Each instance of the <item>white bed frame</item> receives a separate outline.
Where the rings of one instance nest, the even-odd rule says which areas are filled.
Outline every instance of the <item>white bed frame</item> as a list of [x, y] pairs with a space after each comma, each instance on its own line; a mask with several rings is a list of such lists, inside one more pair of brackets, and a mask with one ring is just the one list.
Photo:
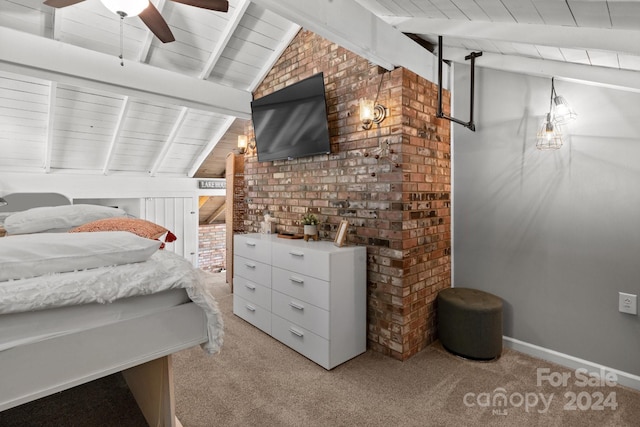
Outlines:
[[[207, 341], [207, 320], [204, 311], [194, 303], [190, 302], [140, 317], [127, 320], [6, 350], [0, 352], [0, 411], [121, 371], [144, 416], [150, 426], [181, 426], [175, 415], [175, 408], [171, 354]], [[12, 195], [8, 195], [9, 206], [4, 208], [11, 208]]]

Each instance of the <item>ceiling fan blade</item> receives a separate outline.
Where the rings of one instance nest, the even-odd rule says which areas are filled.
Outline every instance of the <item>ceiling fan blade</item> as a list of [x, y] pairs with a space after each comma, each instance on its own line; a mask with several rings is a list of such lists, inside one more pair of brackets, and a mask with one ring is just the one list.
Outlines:
[[43, 2], [43, 4], [56, 8], [62, 8], [68, 6], [70, 6], [81, 2], [85, 0], [47, 0]]
[[149, 6], [138, 15], [147, 27], [155, 34], [158, 39], [164, 43], [173, 42], [175, 39], [168, 25], [156, 7], [149, 1]]
[[224, 12], [228, 12], [228, 1], [224, 0], [172, 0], [175, 2], [196, 7], [217, 11]]

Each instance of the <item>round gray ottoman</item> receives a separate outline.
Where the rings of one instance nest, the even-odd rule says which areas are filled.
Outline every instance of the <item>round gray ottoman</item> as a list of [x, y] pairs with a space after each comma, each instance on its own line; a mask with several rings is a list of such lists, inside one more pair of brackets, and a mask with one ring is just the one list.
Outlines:
[[439, 339], [446, 350], [457, 355], [467, 358], [479, 360], [489, 360], [497, 358], [501, 355], [502, 347], [502, 316], [503, 304], [502, 299], [492, 294], [479, 290], [467, 288], [450, 288], [440, 291], [437, 297], [437, 327]]

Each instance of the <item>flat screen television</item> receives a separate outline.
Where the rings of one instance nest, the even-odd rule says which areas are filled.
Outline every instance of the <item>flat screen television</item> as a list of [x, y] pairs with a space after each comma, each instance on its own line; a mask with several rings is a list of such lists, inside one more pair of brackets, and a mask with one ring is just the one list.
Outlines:
[[323, 73], [319, 73], [272, 93], [251, 102], [252, 118], [255, 134], [256, 151], [259, 162], [305, 157], [320, 154], [330, 153], [330, 141], [327, 116]]

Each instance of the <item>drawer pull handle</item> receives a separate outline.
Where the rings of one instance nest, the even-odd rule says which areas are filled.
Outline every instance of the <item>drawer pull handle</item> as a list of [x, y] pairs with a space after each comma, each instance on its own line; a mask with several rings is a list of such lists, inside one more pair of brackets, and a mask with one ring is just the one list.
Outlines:
[[290, 251], [289, 254], [293, 255], [291, 256], [300, 257], [304, 257], [304, 253]]
[[303, 332], [296, 329], [292, 327], [290, 327], [289, 330], [291, 333], [299, 337], [303, 337], [304, 335], [304, 333]]
[[304, 280], [299, 278], [294, 277], [290, 277], [290, 281], [299, 284], [304, 284]]
[[249, 304], [246, 304], [246, 307], [249, 311], [254, 312], [256, 311], [256, 308], [253, 306]]
[[295, 302], [292, 301], [288, 304], [292, 307], [298, 310], [303, 311], [305, 307]]
[[256, 289], [255, 285], [249, 284], [245, 284], [245, 287], [252, 291], [255, 291]]
[[251, 269], [255, 269], [256, 267], [256, 265], [255, 264], [245, 263], [245, 266]]
[[256, 243], [252, 242], [246, 242], [246, 245], [251, 247], [255, 247], [256, 245]]

